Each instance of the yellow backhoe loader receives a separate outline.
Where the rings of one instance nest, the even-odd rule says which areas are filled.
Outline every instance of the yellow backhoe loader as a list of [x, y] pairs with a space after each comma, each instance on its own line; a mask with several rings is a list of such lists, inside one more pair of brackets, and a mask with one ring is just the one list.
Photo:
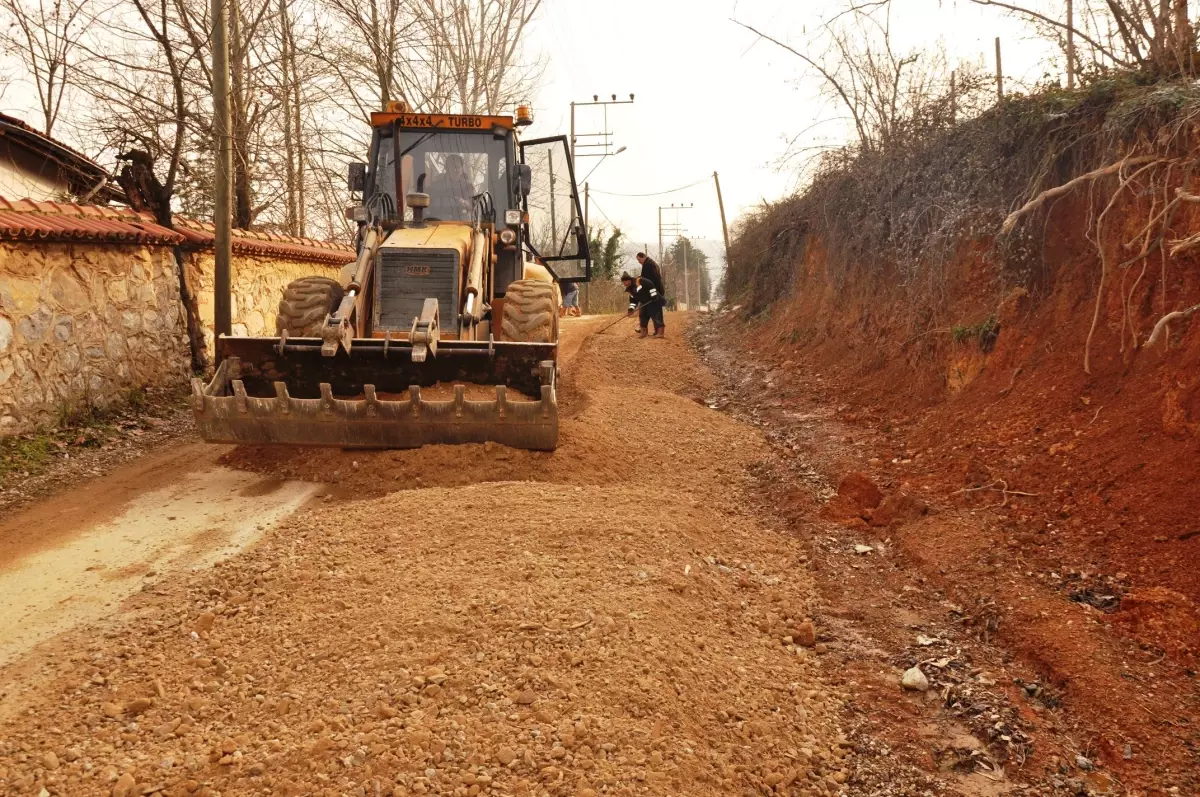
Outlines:
[[[349, 165], [349, 189], [362, 200], [346, 212], [358, 224], [357, 259], [336, 279], [319, 275], [291, 282], [280, 301], [276, 338], [219, 336], [216, 345], [219, 364], [211, 381], [193, 380], [193, 409], [202, 438], [210, 442], [403, 449], [434, 443], [496, 442], [522, 448], [553, 450], [559, 437], [556, 385], [560, 283], [588, 281], [591, 265], [566, 137], [519, 141], [518, 130], [532, 120], [527, 106], [518, 107], [516, 117], [412, 113], [401, 104], [393, 103], [373, 116], [369, 163]], [[470, 385], [494, 386], [483, 398], [467, 394]]]

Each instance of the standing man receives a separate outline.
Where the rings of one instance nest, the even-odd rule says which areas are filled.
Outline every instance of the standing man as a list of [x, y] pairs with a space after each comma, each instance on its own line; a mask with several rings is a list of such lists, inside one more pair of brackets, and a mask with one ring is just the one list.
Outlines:
[[636, 256], [638, 262], [641, 267], [640, 277], [649, 279], [654, 283], [660, 298], [665, 303], [666, 298], [665, 287], [660, 268], [656, 261], [649, 257], [644, 252], [639, 252]]
[[621, 274], [621, 281], [626, 291], [630, 296], [628, 315], [632, 316], [636, 310], [639, 315], [638, 337], [646, 338], [649, 324], [652, 320], [655, 325], [654, 337], [665, 337], [665, 327], [663, 316], [661, 295], [653, 282], [647, 277], [632, 277], [627, 271]]
[[655, 337], [665, 337], [665, 324], [663, 314], [667, 301], [665, 286], [661, 270], [656, 261], [643, 252], [639, 252], [636, 257], [641, 267], [640, 277], [649, 280], [653, 283], [657, 291], [656, 303], [653, 309], [653, 316], [656, 326]]

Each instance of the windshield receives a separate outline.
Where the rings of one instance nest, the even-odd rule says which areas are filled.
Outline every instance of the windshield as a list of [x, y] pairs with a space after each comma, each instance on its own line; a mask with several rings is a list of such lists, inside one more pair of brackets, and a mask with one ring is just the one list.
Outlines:
[[[430, 206], [425, 215], [427, 219], [450, 221], [471, 221], [475, 196], [489, 193], [499, 219], [512, 204], [511, 191], [507, 160], [507, 138], [496, 138], [490, 131], [469, 133], [428, 130], [401, 130], [401, 149], [403, 153], [404, 195], [415, 190], [416, 180], [424, 175], [424, 192], [430, 195]], [[369, 198], [379, 194], [395, 197], [394, 147], [391, 130], [379, 129], [372, 157]], [[412, 208], [405, 208], [405, 219], [412, 219]]]

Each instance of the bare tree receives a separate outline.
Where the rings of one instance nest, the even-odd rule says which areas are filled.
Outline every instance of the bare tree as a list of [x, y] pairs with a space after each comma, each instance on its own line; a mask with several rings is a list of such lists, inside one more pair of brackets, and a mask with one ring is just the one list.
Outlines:
[[415, 14], [435, 50], [445, 54], [446, 81], [452, 88], [450, 99], [458, 111], [469, 113], [493, 113], [511, 105], [527, 90], [535, 74], [519, 62], [525, 30], [540, 7], [541, 0], [415, 0]]
[[326, 0], [332, 19], [331, 26], [341, 34], [327, 37], [324, 60], [340, 85], [340, 98], [363, 118], [392, 100], [404, 100], [414, 107], [426, 108], [431, 97], [421, 96], [411, 75], [414, 70], [407, 57], [410, 50], [423, 51], [427, 54], [414, 65], [435, 76], [439, 74], [436, 56], [428, 42], [419, 39], [420, 31], [409, 0]]
[[[856, 153], [885, 152], [906, 144], [977, 110], [981, 77], [971, 65], [960, 65], [953, 76], [943, 48], [897, 52], [891, 34], [889, 1], [852, 6], [831, 17], [802, 47], [793, 46], [741, 21], [733, 20], [739, 26], [795, 55], [821, 78], [822, 91], [845, 112], [854, 129]], [[832, 148], [824, 147], [817, 150], [825, 153]]]
[[1101, 68], [1107, 66], [1141, 69], [1160, 74], [1191, 74], [1195, 72], [1194, 53], [1196, 41], [1195, 31], [1189, 19], [1188, 0], [1086, 0], [1075, 0], [1076, 20], [1067, 20], [1064, 14], [1032, 2], [1008, 2], [1004, 0], [972, 0], [975, 4], [1000, 8], [1028, 21], [1049, 38], [1057, 39], [1066, 53], [1065, 34], [1069, 31], [1084, 44], [1088, 54], [1084, 67]]
[[0, 44], [17, 57], [36, 90], [42, 115], [42, 129], [48, 135], [52, 134], [65, 97], [71, 88], [74, 77], [74, 57], [91, 15], [89, 0], [0, 0], [0, 10], [7, 19], [7, 27], [0, 35]]
[[279, 0], [280, 71], [281, 79], [278, 93], [280, 98], [285, 154], [286, 195], [286, 214], [285, 225], [289, 233], [295, 235], [305, 235], [305, 211], [303, 133], [301, 113], [301, 94], [297, 67], [296, 44], [288, 0]]
[[[528, 90], [538, 72], [524, 61], [522, 38], [541, 0], [229, 0], [236, 224], [297, 234], [345, 237], [350, 231], [341, 213], [347, 199], [343, 185], [346, 161], [363, 159], [370, 136], [369, 115], [391, 99], [403, 99], [419, 111], [499, 111]], [[212, 211], [210, 8], [208, 0], [0, 0], [0, 9], [21, 2], [112, 3], [71, 39], [68, 58], [54, 59], [53, 80], [45, 79], [49, 123], [53, 124], [66, 85], [85, 100], [71, 116], [72, 131], [94, 149], [135, 172], [158, 216], [168, 223], [173, 211], [205, 219]], [[34, 43], [45, 24], [27, 15]], [[33, 78], [46, 73], [39, 62], [22, 70]], [[80, 72], [64, 78], [64, 63]], [[79, 20], [79, 7], [62, 5]], [[58, 27], [74, 33], [78, 21]]]

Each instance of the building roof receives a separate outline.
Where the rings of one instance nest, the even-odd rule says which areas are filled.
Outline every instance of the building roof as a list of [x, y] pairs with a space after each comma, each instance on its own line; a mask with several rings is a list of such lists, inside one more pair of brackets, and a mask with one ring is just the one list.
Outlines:
[[123, 199], [123, 194], [116, 186], [109, 184], [109, 172], [97, 163], [64, 143], [37, 130], [22, 120], [0, 112], [0, 135], [26, 149], [55, 163], [73, 192], [82, 196], [90, 194], [96, 198], [104, 200]]
[[[355, 250], [348, 246], [314, 239], [288, 236], [278, 234], [235, 229], [233, 233], [232, 248], [235, 253], [269, 257], [273, 256], [317, 262], [332, 265], [342, 265], [356, 259]], [[174, 226], [193, 248], [211, 248], [215, 242], [215, 229], [213, 224], [175, 215]]]
[[0, 240], [63, 242], [83, 241], [161, 245], [172, 245], [181, 243], [185, 240], [183, 235], [156, 223], [152, 214], [137, 212], [129, 209], [55, 202], [38, 202], [27, 199], [12, 201], [0, 197]]
[[[174, 216], [174, 229], [159, 225], [152, 214], [126, 208], [31, 200], [10, 200], [0, 197], [0, 240], [63, 242], [83, 241], [153, 245], [184, 245], [196, 249], [209, 249], [215, 244], [214, 225], [180, 216]], [[312, 239], [243, 230], [233, 230], [233, 252], [249, 255], [281, 257], [340, 266], [353, 260], [357, 256], [351, 247]]]

